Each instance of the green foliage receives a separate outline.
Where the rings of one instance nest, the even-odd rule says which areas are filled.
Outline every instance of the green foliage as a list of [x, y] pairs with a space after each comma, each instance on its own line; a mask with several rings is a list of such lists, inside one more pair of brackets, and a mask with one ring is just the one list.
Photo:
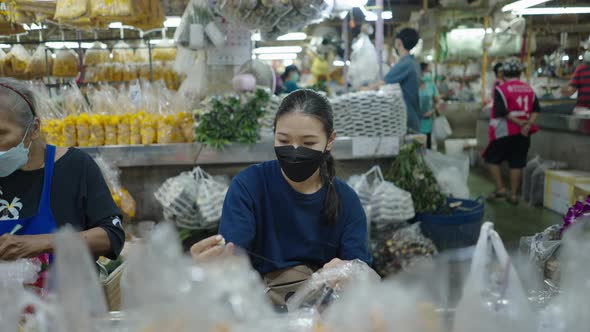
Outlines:
[[416, 213], [446, 213], [447, 205], [445, 196], [441, 191], [432, 172], [426, 164], [424, 160], [421, 151], [424, 149], [420, 143], [412, 143], [403, 147], [388, 171], [384, 175], [386, 180], [393, 182], [395, 185], [411, 193], [415, 208]]
[[206, 111], [198, 117], [198, 125], [196, 129], [196, 137], [197, 141], [213, 147], [217, 149], [221, 149], [228, 144], [232, 142], [252, 144], [258, 140], [260, 127], [259, 120], [265, 113], [265, 108], [270, 100], [270, 94], [261, 88], [252, 93], [246, 94], [241, 97], [234, 95], [229, 95], [209, 99], [206, 103]]

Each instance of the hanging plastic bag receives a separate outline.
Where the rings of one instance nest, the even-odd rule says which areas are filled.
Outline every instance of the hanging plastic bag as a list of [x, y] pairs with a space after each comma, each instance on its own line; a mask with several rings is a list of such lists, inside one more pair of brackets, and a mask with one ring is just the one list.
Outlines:
[[351, 85], [355, 88], [359, 88], [365, 85], [378, 81], [379, 75], [379, 71], [378, 62], [374, 60], [377, 59], [377, 52], [375, 46], [374, 46], [366, 33], [361, 33], [352, 47], [350, 66], [348, 74]]
[[77, 77], [79, 72], [79, 62], [78, 55], [73, 50], [67, 49], [61, 49], [56, 52], [56, 56], [53, 62], [53, 66], [52, 75], [55, 77], [61, 77], [66, 78]]
[[58, 20], [72, 20], [80, 17], [86, 14], [88, 10], [88, 0], [57, 0], [56, 5], [55, 18]]
[[[415, 216], [414, 205], [412, 199], [411, 194], [397, 187], [391, 182], [385, 181], [381, 169], [378, 167], [374, 169], [376, 176], [373, 186], [371, 198], [371, 221], [377, 224], [402, 224], [411, 219]], [[373, 172], [371, 169], [367, 175]]]
[[444, 116], [438, 116], [434, 118], [433, 123], [433, 129], [432, 133], [433, 137], [436, 141], [443, 141], [451, 136], [453, 132], [447, 118]]
[[114, 45], [112, 53], [113, 58], [113, 62], [124, 64], [133, 62], [135, 55], [133, 50], [128, 44], [123, 41], [119, 41]]
[[105, 45], [99, 42], [96, 42], [92, 44], [91, 48], [86, 51], [84, 58], [84, 66], [96, 66], [110, 61], [110, 52]]
[[561, 246], [561, 225], [553, 225], [542, 232], [530, 237], [521, 238], [520, 244], [521, 250], [528, 254], [530, 260], [537, 270], [538, 275], [542, 276], [544, 280], [551, 280], [552, 283], [559, 284], [560, 275], [559, 274], [559, 260], [558, 253]]
[[166, 220], [174, 222], [181, 227], [191, 229], [210, 229], [216, 226], [220, 220], [223, 204], [228, 187], [227, 182], [217, 178], [213, 178], [199, 167], [190, 172], [185, 172], [176, 177], [170, 178], [158, 189], [154, 195], [156, 199], [162, 206], [164, 210], [164, 216]]
[[171, 40], [165, 38], [160, 41], [155, 47], [153, 51], [153, 61], [171, 62], [175, 61], [177, 54], [176, 48]]
[[31, 56], [27, 50], [20, 44], [15, 44], [12, 48], [6, 57], [4, 64], [4, 71], [5, 75], [10, 76], [17, 76], [24, 75], [28, 67], [31, 60]]
[[149, 63], [149, 50], [147, 45], [143, 39], [142, 39], [135, 50], [134, 57], [134, 62], [142, 64], [145, 63]]
[[34, 78], [41, 78], [47, 75], [47, 74], [51, 75], [52, 64], [53, 62], [52, 52], [47, 50], [43, 44], [40, 44], [32, 56], [31, 60], [27, 69], [27, 74], [31, 75]]
[[536, 331], [536, 321], [526, 295], [516, 271], [498, 233], [494, 230], [491, 222], [485, 222], [481, 229], [480, 237], [476, 246], [469, 275], [463, 291], [463, 296], [457, 307], [453, 332], [470, 332], [474, 331], [489, 332], [495, 331], [518, 332], [531, 332]]
[[464, 199], [469, 199], [469, 189], [467, 185], [467, 182], [469, 174], [469, 159], [465, 156], [454, 156], [444, 155], [435, 151], [427, 150], [424, 156], [424, 160], [433, 173], [442, 192], [449, 197]]

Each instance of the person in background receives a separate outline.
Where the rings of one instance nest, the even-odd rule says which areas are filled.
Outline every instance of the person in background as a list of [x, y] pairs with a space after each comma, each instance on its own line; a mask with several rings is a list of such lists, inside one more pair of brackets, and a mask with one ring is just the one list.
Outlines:
[[492, 104], [495, 98], [496, 88], [500, 85], [505, 81], [504, 77], [503, 68], [503, 64], [500, 62], [494, 65], [493, 69], [496, 79], [493, 84], [490, 97], [492, 102]]
[[586, 50], [583, 57], [584, 63], [579, 65], [576, 69], [570, 81], [570, 85], [562, 90], [564, 96], [570, 97], [577, 91], [578, 93], [576, 106], [574, 110], [574, 113], [590, 111], [590, 50]]
[[[121, 224], [121, 212], [115, 203], [99, 168], [92, 158], [84, 152], [73, 148], [65, 148], [48, 145], [43, 140], [40, 128], [40, 120], [37, 114], [35, 97], [30, 86], [14, 79], [0, 78], [0, 261], [9, 261], [24, 258], [38, 258], [45, 265], [50, 263], [54, 245], [53, 233], [60, 227], [70, 225], [78, 230], [94, 255], [116, 259], [121, 252], [125, 239], [125, 234]], [[35, 286], [43, 288], [45, 271], [42, 271]]]
[[285, 68], [285, 71], [281, 77], [283, 82], [283, 92], [288, 94], [292, 92], [300, 89], [298, 83], [300, 76], [300, 72], [298, 68], [294, 65], [290, 65]]
[[407, 119], [408, 128], [415, 132], [419, 132], [420, 127], [418, 114], [420, 106], [419, 99], [419, 92], [420, 68], [418, 63], [410, 52], [419, 42], [419, 34], [415, 29], [407, 28], [399, 32], [395, 40], [395, 47], [400, 57], [399, 62], [391, 68], [384, 78], [385, 84], [394, 84], [399, 83], [401, 87], [408, 114]]
[[438, 90], [435, 84], [430, 67], [427, 63], [421, 63], [422, 76], [419, 93], [420, 99], [420, 109], [419, 113], [420, 121], [420, 133], [427, 135], [427, 148], [432, 149], [432, 137], [433, 117], [437, 111], [439, 102], [439, 97]]
[[[517, 58], [503, 63], [502, 69], [506, 80], [496, 88], [489, 129], [489, 144], [483, 155], [495, 183], [496, 189], [488, 198], [493, 199], [508, 196], [508, 200], [513, 204], [518, 204], [518, 191], [521, 183], [522, 169], [526, 166], [527, 156], [530, 146], [530, 136], [538, 131], [535, 121], [540, 111], [539, 101], [531, 87], [519, 79], [522, 71], [520, 62]], [[509, 163], [511, 192], [509, 196], [504, 186], [499, 165], [505, 161]]]

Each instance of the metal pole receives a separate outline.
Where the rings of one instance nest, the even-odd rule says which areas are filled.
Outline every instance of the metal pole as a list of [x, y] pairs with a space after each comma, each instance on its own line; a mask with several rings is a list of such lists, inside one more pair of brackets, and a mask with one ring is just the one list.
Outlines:
[[[482, 81], [481, 100], [482, 104], [485, 103], [486, 98], [487, 86], [487, 78], [488, 56], [488, 52], [487, 48], [483, 48], [482, 69]], [[489, 17], [485, 17], [484, 20], [484, 28], [486, 32], [489, 27]]]
[[382, 80], [383, 78], [383, 55], [384, 33], [384, 23], [382, 15], [383, 11], [383, 0], [376, 0], [376, 12], [377, 16], [376, 31], [376, 40], [377, 58], [379, 69], [379, 79]]
[[344, 85], [345, 93], [349, 92], [348, 72], [349, 50], [349, 35], [348, 16], [342, 20], [342, 38], [344, 42], [344, 65], [343, 69]]

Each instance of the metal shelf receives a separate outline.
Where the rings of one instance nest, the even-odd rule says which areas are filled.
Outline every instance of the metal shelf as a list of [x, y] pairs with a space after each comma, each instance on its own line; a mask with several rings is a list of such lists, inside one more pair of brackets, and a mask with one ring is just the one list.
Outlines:
[[[259, 163], [265, 161], [275, 159], [274, 143], [270, 137], [252, 145], [242, 144], [230, 144], [222, 150], [216, 150], [198, 143], [152, 145], [85, 147], [80, 149], [94, 156], [99, 154], [119, 167], [168, 166], [188, 165], [245, 164]], [[368, 138], [363, 137], [345, 137], [337, 139], [333, 151], [336, 160], [355, 160], [389, 158], [396, 156], [399, 152], [401, 138], [395, 137]]]

